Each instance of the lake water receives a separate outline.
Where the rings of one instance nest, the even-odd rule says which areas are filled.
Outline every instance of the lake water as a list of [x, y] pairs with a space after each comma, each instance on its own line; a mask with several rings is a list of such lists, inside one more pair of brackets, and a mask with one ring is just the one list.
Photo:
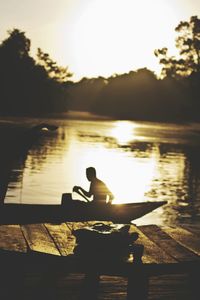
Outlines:
[[[90, 166], [95, 166], [99, 178], [105, 181], [115, 196], [115, 203], [168, 200], [168, 204], [133, 222], [139, 225], [152, 223], [163, 225], [168, 224], [173, 225], [187, 223], [200, 225], [200, 189], [199, 185], [200, 179], [200, 124], [186, 124], [182, 125], [124, 121], [97, 120], [37, 119], [15, 119], [15, 122], [29, 123], [33, 124], [41, 122], [46, 122], [59, 126], [57, 131], [44, 134], [29, 150], [24, 156], [15, 162], [11, 171], [9, 184], [6, 196], [5, 202], [24, 203], [60, 203], [62, 193], [66, 192], [71, 193], [74, 185], [79, 185], [88, 190], [89, 184], [85, 176], [85, 169]], [[77, 195], [73, 193], [73, 199], [80, 199]]]

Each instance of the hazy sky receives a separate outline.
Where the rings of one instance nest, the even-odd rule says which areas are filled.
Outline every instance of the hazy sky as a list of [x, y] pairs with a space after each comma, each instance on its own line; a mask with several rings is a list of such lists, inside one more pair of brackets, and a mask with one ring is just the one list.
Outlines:
[[145, 66], [152, 70], [158, 70], [158, 60], [154, 57], [153, 50], [166, 46], [174, 53], [174, 41], [176, 34], [174, 30], [180, 21], [188, 21], [192, 15], [196, 15], [200, 18], [200, 0], [0, 0], [0, 42], [7, 37], [7, 30], [17, 28], [25, 32], [27, 37], [31, 39], [32, 45], [32, 55], [35, 56], [36, 50], [39, 47], [44, 51], [50, 54], [51, 58], [58, 62], [58, 64], [69, 67], [70, 71], [74, 73], [74, 79], [80, 79], [81, 77], [104, 76], [109, 76], [114, 73], [122, 73], [137, 69]]

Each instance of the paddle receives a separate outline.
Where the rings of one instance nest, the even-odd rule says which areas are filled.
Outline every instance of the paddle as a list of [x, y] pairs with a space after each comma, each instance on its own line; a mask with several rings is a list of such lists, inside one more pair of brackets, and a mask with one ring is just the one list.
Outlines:
[[78, 190], [74, 191], [81, 196], [86, 200], [88, 201], [86, 202], [90, 202], [90, 200], [83, 194]]

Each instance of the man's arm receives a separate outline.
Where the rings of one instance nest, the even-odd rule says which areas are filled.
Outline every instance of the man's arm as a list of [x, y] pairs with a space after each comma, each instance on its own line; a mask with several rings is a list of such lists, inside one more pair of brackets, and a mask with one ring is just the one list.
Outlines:
[[73, 191], [79, 193], [80, 191], [87, 197], [91, 197], [92, 195], [91, 190], [87, 191], [81, 187], [79, 186], [74, 186], [73, 189]]

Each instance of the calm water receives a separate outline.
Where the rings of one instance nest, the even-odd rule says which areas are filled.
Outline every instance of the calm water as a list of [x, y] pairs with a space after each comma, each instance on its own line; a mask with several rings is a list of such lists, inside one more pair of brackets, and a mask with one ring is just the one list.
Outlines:
[[[133, 122], [125, 121], [99, 121], [51, 119], [52, 120], [42, 120], [46, 122], [60, 126], [57, 131], [48, 133], [41, 137], [29, 150], [25, 155], [15, 162], [11, 171], [9, 184], [5, 202], [26, 203], [60, 203], [62, 192], [71, 192], [74, 185], [80, 185], [88, 189], [89, 183], [85, 177], [85, 168], [93, 165], [97, 170], [98, 177], [106, 182], [115, 195], [115, 202], [137, 202], [149, 200], [168, 200], [168, 205], [158, 209], [144, 217], [134, 222], [138, 224], [171, 224], [190, 223], [200, 225], [200, 189], [199, 185], [200, 177], [200, 125], [196, 124], [181, 125]], [[40, 120], [20, 119], [14, 121], [34, 124], [40, 122]], [[78, 199], [77, 195], [73, 193], [73, 198]]]

